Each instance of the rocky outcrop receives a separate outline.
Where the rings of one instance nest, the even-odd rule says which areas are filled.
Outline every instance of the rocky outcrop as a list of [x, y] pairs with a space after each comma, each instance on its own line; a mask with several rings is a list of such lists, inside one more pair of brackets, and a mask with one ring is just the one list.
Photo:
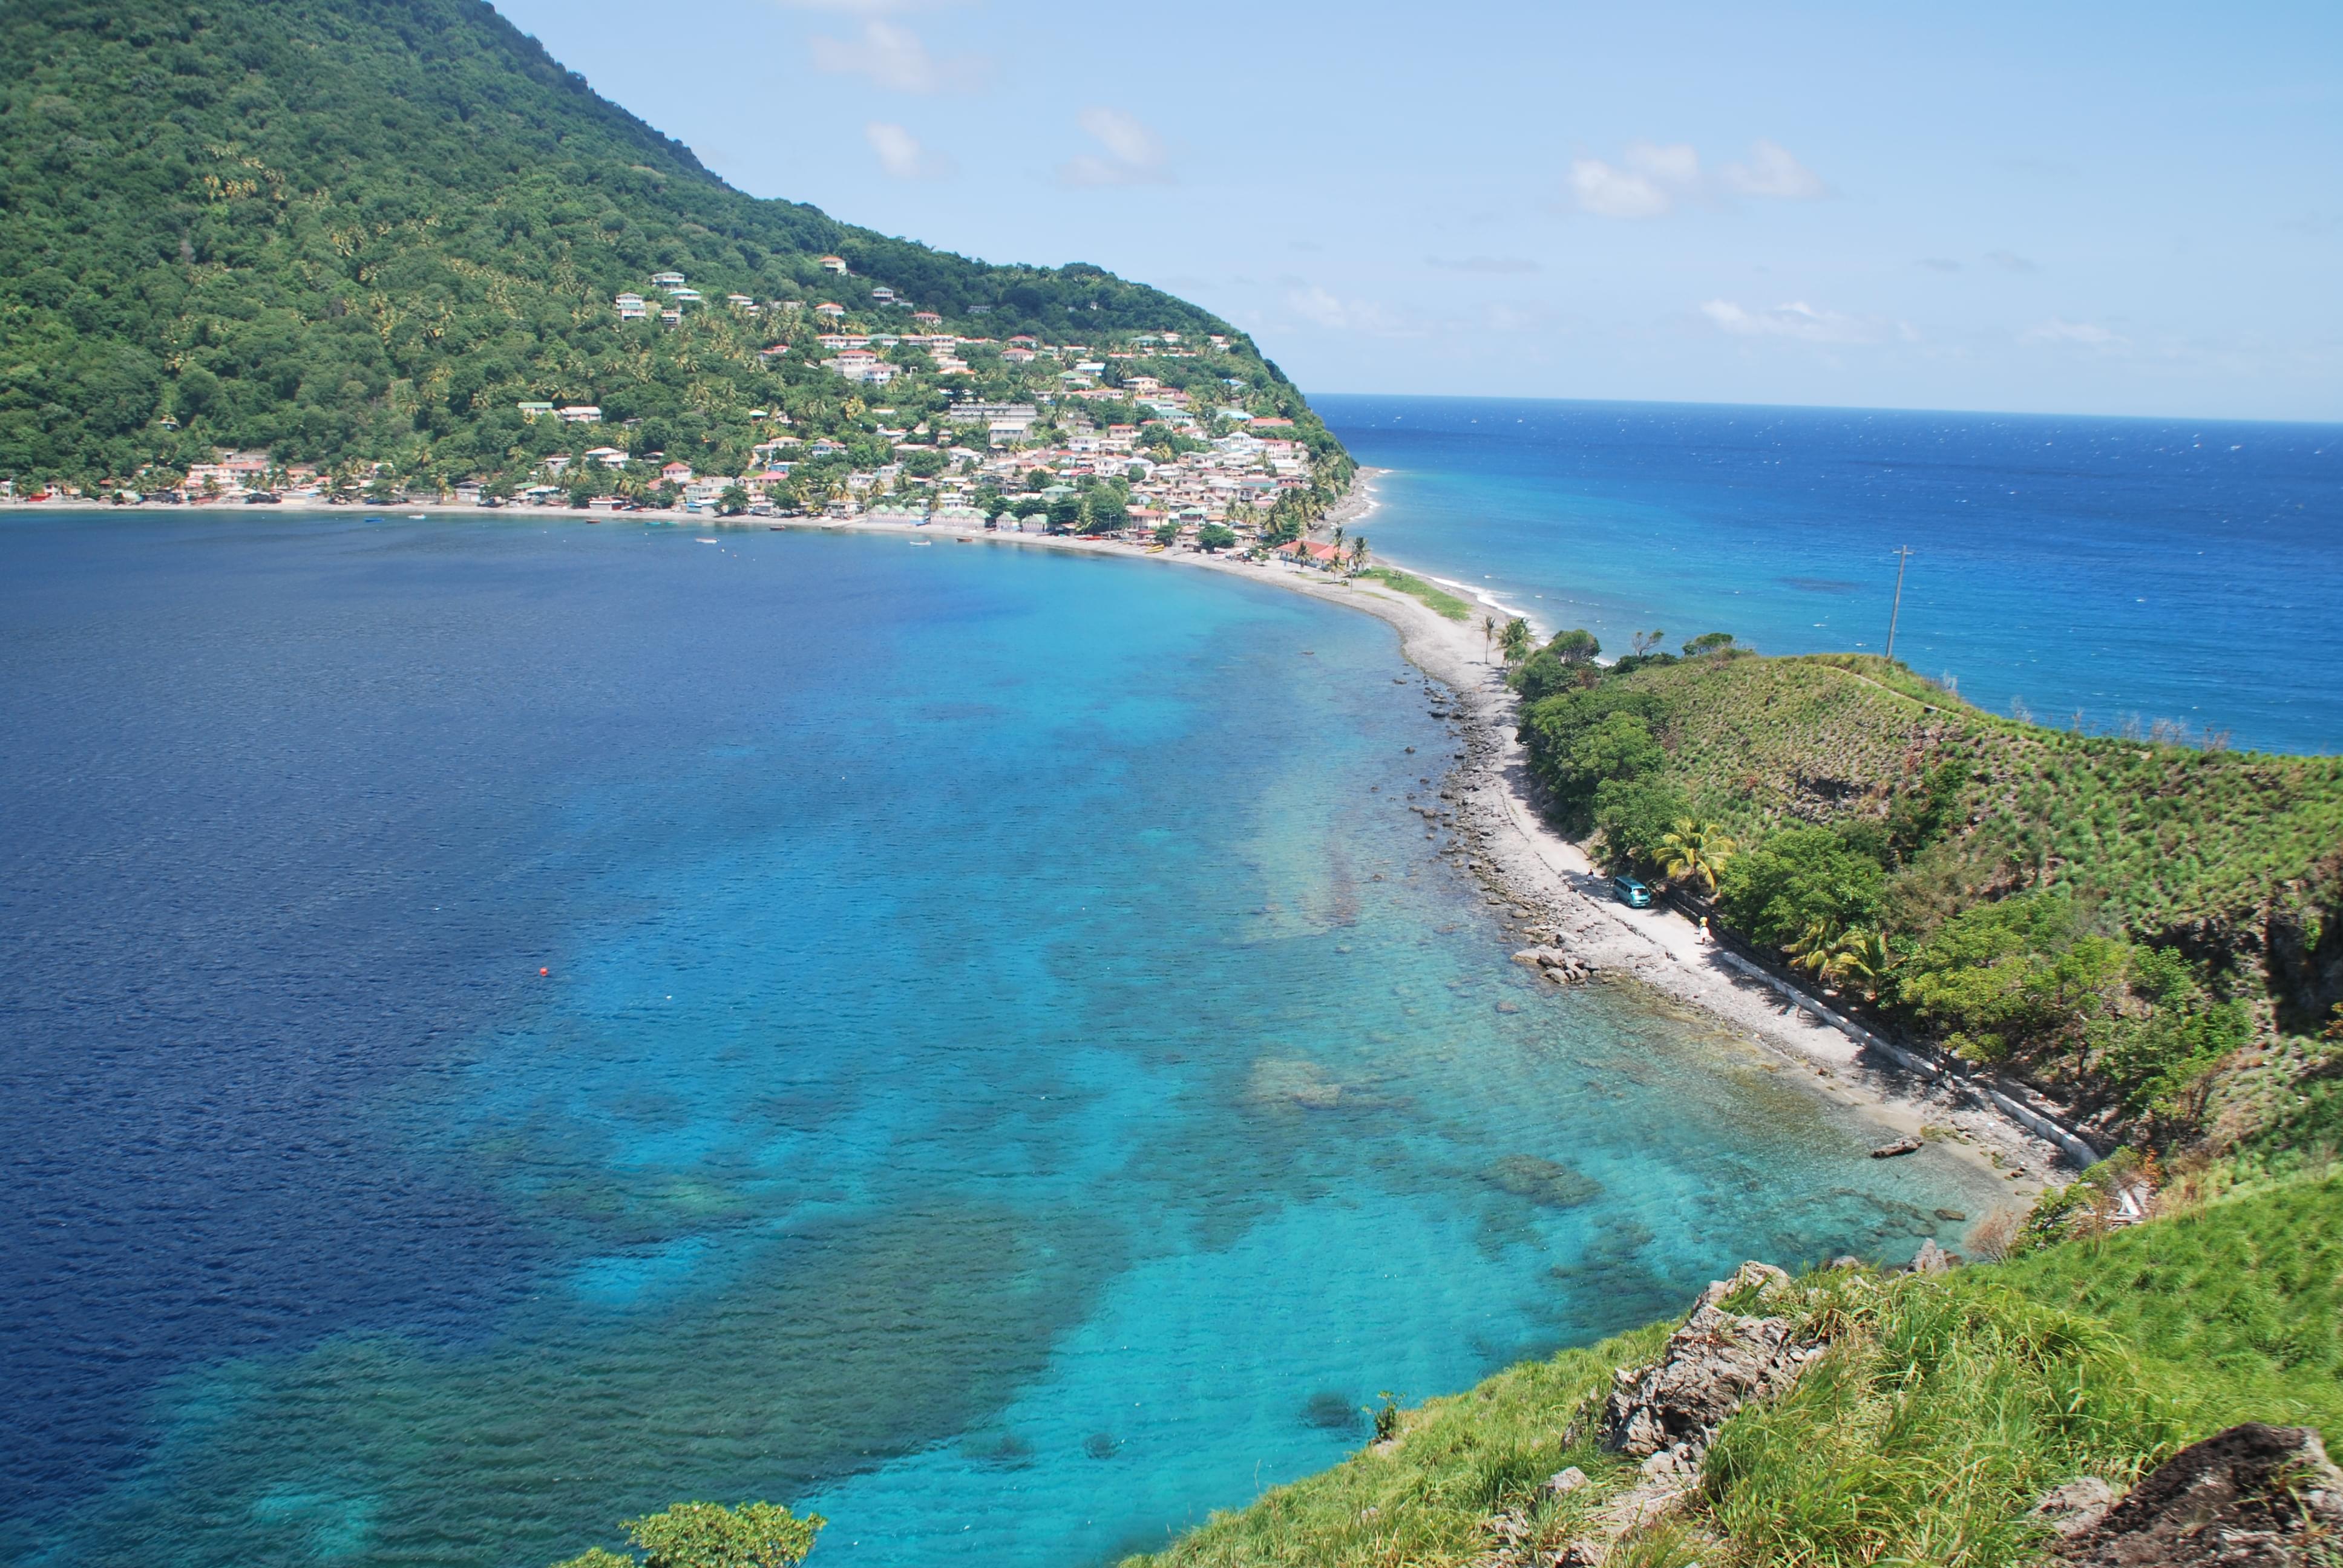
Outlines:
[[1788, 1282], [1785, 1272], [1769, 1265], [1750, 1261], [1727, 1280], [1711, 1284], [1686, 1322], [1672, 1335], [1660, 1359], [1643, 1369], [1620, 1369], [1604, 1410], [1602, 1442], [1608, 1448], [1644, 1460], [1644, 1473], [1652, 1478], [1677, 1472], [1693, 1478], [1719, 1426], [1745, 1402], [1777, 1394], [1790, 1385], [1824, 1347], [1798, 1341], [1787, 1319], [1726, 1311], [1724, 1302], [1754, 1291], [1761, 1303], [1768, 1290]]
[[2253, 1422], [2237, 1426], [2179, 1452], [2087, 1526], [2065, 1534], [2051, 1561], [2070, 1568], [2304, 1568], [2336, 1561], [2343, 1542], [2343, 1473], [2328, 1461], [2317, 1431]]
[[1697, 1483], [1707, 1449], [1726, 1419], [1750, 1401], [1774, 1397], [1785, 1391], [1826, 1347], [1800, 1338], [1789, 1319], [1728, 1310], [1725, 1302], [1763, 1307], [1768, 1295], [1789, 1282], [1783, 1270], [1748, 1261], [1726, 1280], [1711, 1283], [1684, 1323], [1672, 1335], [1658, 1360], [1642, 1368], [1618, 1370], [1601, 1413], [1603, 1445], [1642, 1460], [1642, 1476], [1629, 1491], [1605, 1502], [1551, 1561], [1560, 1568], [1600, 1564], [1622, 1538], [1674, 1514]]
[[1538, 946], [1518, 951], [1513, 955], [1514, 962], [1535, 970], [1544, 978], [1560, 984], [1581, 984], [1595, 978], [1595, 971], [1584, 962], [1560, 948], [1552, 946]]

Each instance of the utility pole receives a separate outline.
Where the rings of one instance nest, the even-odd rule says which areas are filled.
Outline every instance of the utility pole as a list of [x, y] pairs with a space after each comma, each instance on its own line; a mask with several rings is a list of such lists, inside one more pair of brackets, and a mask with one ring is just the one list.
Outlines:
[[1912, 552], [1908, 545], [1898, 548], [1899, 563], [1893, 606], [1891, 612], [1891, 623], [1886, 645], [1885, 657], [1892, 660], [1897, 624], [1900, 615], [1900, 601], [1906, 569]]

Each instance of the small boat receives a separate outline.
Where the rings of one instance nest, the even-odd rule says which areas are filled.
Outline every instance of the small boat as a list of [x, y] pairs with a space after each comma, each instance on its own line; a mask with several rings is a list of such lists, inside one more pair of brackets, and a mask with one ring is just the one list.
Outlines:
[[913, 548], [931, 548], [933, 540], [916, 539], [910, 542]]
[[382, 518], [376, 516], [371, 516], [365, 518], [365, 522], [371, 524], [378, 524], [383, 521]]
[[421, 513], [417, 513], [413, 514], [409, 514], [409, 520], [427, 520], [427, 514]]
[[715, 545], [719, 543], [718, 539], [710, 538], [697, 538], [696, 542], [707, 545]]

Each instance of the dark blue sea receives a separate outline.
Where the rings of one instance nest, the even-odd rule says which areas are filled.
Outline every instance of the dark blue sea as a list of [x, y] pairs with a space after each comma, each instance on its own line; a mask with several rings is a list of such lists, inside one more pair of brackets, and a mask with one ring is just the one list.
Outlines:
[[1393, 559], [1473, 588], [1550, 630], [1583, 624], [1620, 654], [1636, 631], [1665, 630], [1665, 647], [1722, 629], [1764, 651], [1885, 650], [1901, 547], [1910, 547], [1895, 654], [1989, 709], [2103, 731], [2164, 719], [2253, 749], [2318, 753], [2343, 749], [2343, 689], [2334, 678], [2343, 635], [2343, 427], [1799, 408], [1337, 396], [1312, 400], [1361, 462], [1393, 470], [1376, 486], [1383, 505], [1357, 528]]
[[1382, 623], [1272, 589], [1142, 562], [1058, 558], [1002, 546], [499, 519], [369, 522], [242, 513], [0, 520], [0, 1556], [42, 1566], [544, 1565], [672, 1500], [771, 1498], [830, 1517], [815, 1562], [1075, 1568], [1139, 1546], [1356, 1449], [1374, 1395], [1453, 1392], [1512, 1360], [1652, 1319], [1745, 1257], [1905, 1256], [2001, 1185], [1939, 1153], [1870, 1161], [1871, 1129], [1770, 1073], [1750, 1047], [1624, 988], [1539, 989], [1413, 813], [1452, 748]]

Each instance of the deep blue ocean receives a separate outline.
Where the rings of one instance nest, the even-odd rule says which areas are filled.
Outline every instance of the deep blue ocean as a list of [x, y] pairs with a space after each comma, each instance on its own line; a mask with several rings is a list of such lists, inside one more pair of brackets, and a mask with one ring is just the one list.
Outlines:
[[2256, 749], [2312, 752], [2343, 750], [2343, 689], [2335, 678], [2343, 633], [2343, 427], [1802, 408], [1332, 396], [1312, 401], [1361, 462], [1394, 470], [1378, 485], [1384, 505], [1357, 528], [1393, 559], [1485, 592], [1550, 630], [1580, 624], [1598, 633], [1607, 654], [1629, 652], [1634, 631], [1665, 629], [1670, 650], [1693, 635], [1722, 629], [1765, 651], [1885, 650], [1900, 547], [1910, 546], [1896, 656], [1990, 709], [2100, 731], [2167, 719]]
[[816, 1563], [1090, 1565], [1337, 1459], [1363, 1441], [1361, 1406], [1456, 1391], [1513, 1359], [1654, 1318], [1743, 1258], [1907, 1257], [1923, 1234], [1956, 1241], [2003, 1185], [1942, 1155], [1870, 1161], [1871, 1131], [1714, 1029], [1626, 988], [1542, 989], [1410, 810], [1452, 749], [1382, 623], [1274, 590], [1151, 565], [958, 543], [498, 519], [417, 521], [217, 513], [0, 520], [0, 1555], [45, 1565], [545, 1564], [614, 1537], [617, 1519], [682, 1498], [773, 1498], [830, 1515]]

